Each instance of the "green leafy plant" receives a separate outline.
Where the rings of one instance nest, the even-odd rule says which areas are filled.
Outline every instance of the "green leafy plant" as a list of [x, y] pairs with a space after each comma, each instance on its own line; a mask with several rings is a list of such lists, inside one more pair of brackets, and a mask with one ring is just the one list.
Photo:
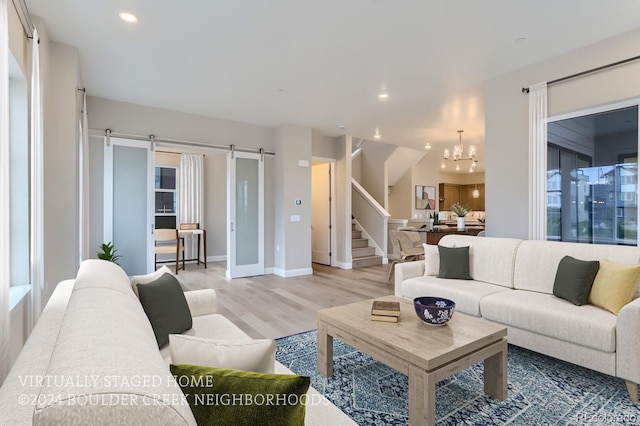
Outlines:
[[101, 251], [97, 253], [98, 258], [104, 260], [112, 262], [118, 264], [118, 260], [122, 257], [115, 253], [118, 251], [114, 247], [112, 241], [107, 243], [103, 243], [100, 247]]
[[464, 206], [459, 203], [454, 203], [451, 207], [451, 211], [459, 217], [463, 217], [467, 214], [472, 211], [467, 203]]

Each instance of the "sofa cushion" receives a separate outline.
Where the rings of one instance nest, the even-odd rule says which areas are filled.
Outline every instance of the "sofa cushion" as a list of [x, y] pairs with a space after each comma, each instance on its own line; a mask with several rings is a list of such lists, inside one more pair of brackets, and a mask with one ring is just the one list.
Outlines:
[[158, 347], [163, 348], [169, 341], [168, 335], [172, 333], [180, 333], [192, 327], [192, 317], [184, 294], [176, 277], [171, 274], [164, 274], [155, 281], [145, 284], [138, 284], [138, 290], [141, 304], [150, 322], [157, 340]]
[[628, 265], [637, 265], [640, 261], [640, 247], [601, 245], [529, 240], [521, 243], [517, 252], [514, 271], [514, 288], [552, 294], [556, 270], [561, 259], [567, 255], [584, 260], [593, 260], [606, 259]]
[[242, 426], [267, 425], [283, 425], [304, 426], [306, 394], [310, 384], [310, 378], [291, 374], [270, 374], [183, 364], [177, 365], [172, 364], [170, 368], [185, 394], [199, 426], [230, 425]]
[[584, 261], [568, 256], [564, 256], [561, 260], [558, 266], [554, 282], [553, 293], [556, 296], [566, 300], [578, 306], [586, 304], [589, 296], [589, 294], [600, 265], [599, 261]]
[[267, 373], [274, 373], [276, 342], [270, 339], [261, 339], [255, 340], [247, 338], [236, 340], [226, 340], [206, 338], [176, 334], [170, 334], [169, 338], [172, 363], [177, 364], [184, 364], [199, 365]]
[[[195, 336], [203, 338], [207, 338], [231, 340], [249, 339], [250, 337], [223, 315], [219, 314], [211, 314], [192, 318], [192, 327], [181, 334], [191, 336]], [[160, 349], [160, 354], [167, 364], [172, 363], [170, 348], [168, 345]]]
[[424, 263], [425, 267], [424, 272], [424, 276], [437, 276], [439, 272], [440, 265], [439, 264], [440, 260], [439, 253], [439, 246], [431, 244], [423, 244], [424, 254]]
[[613, 263], [606, 260], [600, 260], [601, 268], [595, 278], [591, 292], [588, 297], [589, 303], [607, 310], [617, 315], [624, 305], [632, 301], [637, 288], [640, 277], [640, 266], [632, 266]]
[[145, 284], [156, 281], [157, 279], [161, 277], [166, 273], [173, 274], [169, 268], [164, 264], [162, 267], [155, 271], [151, 273], [144, 275], [136, 275], [131, 278], [131, 285], [134, 292], [137, 297], [139, 295], [137, 285], [140, 284]]
[[481, 237], [462, 235], [457, 235], [454, 234], [443, 237], [438, 244], [447, 247], [456, 247], [469, 246], [469, 260], [470, 274], [474, 280], [498, 285], [510, 288], [513, 288], [513, 267], [517, 249], [522, 240], [506, 238]]
[[480, 316], [480, 300], [485, 296], [499, 292], [510, 291], [504, 287], [482, 282], [474, 280], [441, 279], [431, 276], [426, 277], [422, 276], [405, 280], [402, 284], [402, 295], [411, 299], [424, 296], [436, 296], [446, 298], [452, 300], [456, 303], [456, 311], [476, 316]]
[[518, 290], [514, 290], [487, 296], [480, 301], [480, 308], [483, 318], [500, 323], [579, 345], [607, 352], [614, 352], [616, 344], [616, 316], [606, 311], [591, 305], [576, 306], [569, 302], [549, 294]]
[[89, 259], [82, 262], [76, 277], [75, 289], [94, 288], [102, 288], [120, 292], [129, 296], [136, 297], [132, 291], [128, 277], [122, 268], [113, 262], [97, 259]]
[[469, 280], [472, 279], [469, 272], [469, 247], [451, 247], [438, 246], [439, 256], [439, 267], [438, 278]]

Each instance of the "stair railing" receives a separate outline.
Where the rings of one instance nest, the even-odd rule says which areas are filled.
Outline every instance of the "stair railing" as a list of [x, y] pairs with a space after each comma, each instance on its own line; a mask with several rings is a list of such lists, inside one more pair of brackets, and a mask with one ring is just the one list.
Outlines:
[[376, 254], [383, 257], [383, 263], [387, 263], [387, 255], [388, 221], [390, 214], [352, 177], [352, 214], [368, 236], [375, 249]]

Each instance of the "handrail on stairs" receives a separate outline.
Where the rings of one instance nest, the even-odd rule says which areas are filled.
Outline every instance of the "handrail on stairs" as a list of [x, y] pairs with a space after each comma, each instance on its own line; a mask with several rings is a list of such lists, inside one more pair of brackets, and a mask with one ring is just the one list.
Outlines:
[[352, 187], [356, 190], [352, 192], [352, 213], [355, 214], [357, 222], [367, 235], [370, 241], [375, 247], [376, 254], [383, 257], [383, 263], [386, 263], [387, 257], [387, 242], [388, 220], [390, 215], [356, 180], [352, 178]]

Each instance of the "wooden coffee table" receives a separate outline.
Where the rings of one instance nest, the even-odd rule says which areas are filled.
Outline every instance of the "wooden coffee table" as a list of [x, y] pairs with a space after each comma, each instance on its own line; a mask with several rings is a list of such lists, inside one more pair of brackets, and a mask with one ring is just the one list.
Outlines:
[[374, 299], [400, 301], [401, 317], [398, 323], [379, 322], [370, 320], [371, 300], [325, 309], [318, 312], [318, 371], [326, 377], [333, 376], [333, 337], [337, 338], [407, 376], [409, 381], [409, 425], [435, 425], [435, 388], [437, 382], [483, 360], [484, 364], [484, 392], [503, 401], [507, 396], [507, 328], [502, 326], [459, 313], [454, 313], [453, 317], [445, 326], [437, 327], [425, 324], [416, 315], [412, 301], [392, 296]]

